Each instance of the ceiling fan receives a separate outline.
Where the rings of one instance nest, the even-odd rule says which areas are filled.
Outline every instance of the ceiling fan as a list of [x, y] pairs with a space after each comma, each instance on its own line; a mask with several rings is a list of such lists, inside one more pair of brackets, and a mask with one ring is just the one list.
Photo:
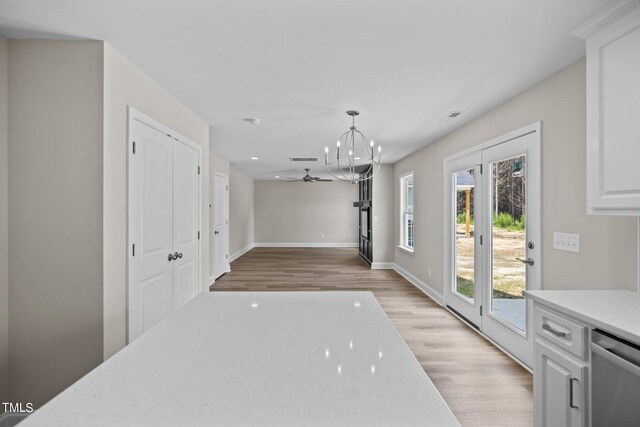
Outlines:
[[310, 182], [308, 183], [317, 182], [329, 182], [333, 180], [329, 179], [322, 179], [318, 177], [314, 177], [310, 176], [309, 172], [310, 170], [309, 168], [305, 168], [306, 174], [305, 176], [301, 178], [302, 179], [287, 177], [288, 181], [286, 182]]

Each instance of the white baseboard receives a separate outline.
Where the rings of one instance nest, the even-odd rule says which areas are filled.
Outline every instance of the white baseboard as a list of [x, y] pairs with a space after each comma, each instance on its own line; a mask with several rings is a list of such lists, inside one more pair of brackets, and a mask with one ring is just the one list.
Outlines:
[[394, 270], [423, 292], [424, 293], [438, 304], [441, 306], [444, 306], [444, 300], [443, 296], [414, 275], [398, 265], [394, 263]]
[[396, 264], [391, 262], [373, 262], [371, 265], [371, 269], [395, 269]]
[[230, 259], [229, 260], [230, 264], [232, 262], [252, 249], [257, 245], [255, 243], [251, 243], [251, 244], [244, 248], [231, 255]]
[[317, 243], [313, 242], [306, 243], [281, 243], [262, 242], [258, 243], [255, 243], [255, 247], [267, 247], [290, 248], [357, 248], [359, 243], [327, 243], [321, 242]]

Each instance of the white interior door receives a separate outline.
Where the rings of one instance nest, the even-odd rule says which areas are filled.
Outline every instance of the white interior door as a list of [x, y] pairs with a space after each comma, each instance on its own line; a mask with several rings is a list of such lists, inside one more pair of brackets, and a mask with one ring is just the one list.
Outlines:
[[198, 294], [199, 274], [199, 171], [199, 153], [194, 149], [180, 142], [175, 142], [173, 148], [173, 241], [174, 259], [172, 263], [173, 271], [173, 308], [176, 309]]
[[541, 271], [540, 202], [540, 132], [536, 129], [512, 135], [476, 151], [445, 162], [445, 252], [446, 256], [445, 275], [447, 282], [444, 293], [447, 306], [528, 366], [533, 364], [533, 335], [530, 331], [531, 319], [531, 308], [521, 292], [527, 289], [540, 289]]
[[214, 265], [213, 267], [214, 279], [229, 271], [228, 250], [228, 177], [219, 173], [215, 173], [214, 178], [213, 227], [213, 240], [214, 254], [213, 259]]
[[172, 286], [173, 264], [168, 258], [173, 248], [172, 181], [173, 139], [136, 120], [130, 120], [129, 191], [129, 239], [132, 243], [129, 250], [128, 334], [129, 341], [135, 339], [167, 316], [172, 310]]
[[199, 290], [200, 276], [200, 169], [199, 165], [201, 152], [198, 146], [187, 140], [169, 136], [176, 133], [131, 108], [129, 112], [128, 180], [128, 240], [130, 251], [128, 255], [128, 289], [127, 312], [128, 321], [127, 338], [129, 343], [143, 334], [197, 294]]
[[450, 286], [445, 287], [447, 306], [459, 314], [478, 329], [481, 327], [481, 319], [482, 289], [479, 285], [482, 279], [482, 254], [480, 248], [482, 213], [481, 205], [482, 197], [482, 181], [480, 172], [481, 158], [481, 151], [447, 162], [445, 166], [445, 193], [448, 200], [448, 210], [445, 216], [445, 227], [447, 234], [445, 241], [445, 250], [453, 261], [447, 264], [446, 276], [449, 280]]

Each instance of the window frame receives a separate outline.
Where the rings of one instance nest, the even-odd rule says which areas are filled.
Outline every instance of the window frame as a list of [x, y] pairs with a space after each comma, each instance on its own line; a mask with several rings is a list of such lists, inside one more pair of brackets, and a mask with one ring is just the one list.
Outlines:
[[[415, 179], [414, 172], [410, 171], [399, 176], [400, 194], [399, 217], [399, 239], [398, 248], [411, 254], [415, 254]], [[407, 209], [407, 183], [410, 179], [412, 181], [412, 185], [414, 197], [414, 202], [410, 213]], [[413, 229], [411, 247], [409, 244], [409, 227], [405, 219], [409, 212], [412, 216], [412, 223], [411, 225]]]

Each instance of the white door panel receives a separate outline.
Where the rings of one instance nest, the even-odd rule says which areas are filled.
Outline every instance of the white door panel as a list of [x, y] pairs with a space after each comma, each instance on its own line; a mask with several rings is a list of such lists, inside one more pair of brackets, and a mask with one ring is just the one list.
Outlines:
[[178, 258], [173, 261], [174, 281], [174, 309], [178, 308], [197, 294], [198, 282], [198, 252], [199, 244], [198, 239], [199, 217], [199, 182], [198, 171], [199, 155], [197, 151], [179, 142], [174, 144], [173, 177], [173, 231], [174, 253], [178, 253]]
[[130, 125], [130, 137], [135, 143], [135, 154], [130, 156], [130, 210], [136, 214], [130, 216], [130, 240], [135, 246], [131, 247], [130, 261], [129, 312], [129, 341], [133, 340], [158, 322], [172, 309], [172, 264], [167, 258], [173, 247], [172, 240], [172, 150], [173, 142], [170, 138], [151, 128], [134, 120]]

